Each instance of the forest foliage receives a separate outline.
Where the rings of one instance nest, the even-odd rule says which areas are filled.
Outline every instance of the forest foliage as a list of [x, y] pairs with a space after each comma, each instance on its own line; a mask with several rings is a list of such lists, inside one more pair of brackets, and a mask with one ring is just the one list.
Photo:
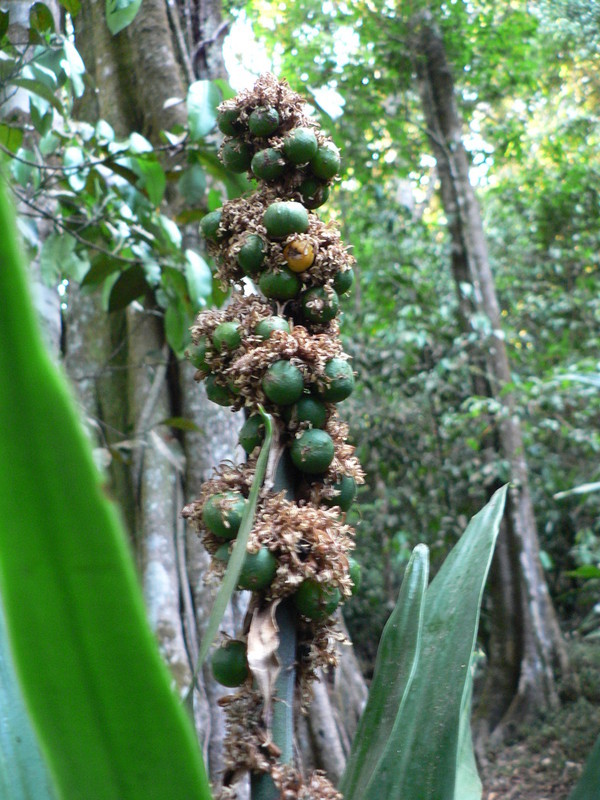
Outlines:
[[[478, 329], [466, 334], [457, 325], [455, 290], [450, 279], [444, 214], [433, 192], [436, 177], [413, 84], [403, 13], [389, 3], [253, 3], [232, 10], [250, 16], [281, 74], [297, 89], [310, 96], [344, 155], [344, 175], [330, 207], [358, 259], [356, 302], [346, 305], [344, 329], [360, 385], [346, 411], [369, 481], [360, 498], [359, 554], [367, 575], [348, 621], [367, 615], [380, 630], [398, 590], [399, 577], [416, 540], [428, 541], [436, 565], [485, 497], [486, 486], [506, 477], [506, 464], [485, 460], [481, 446], [502, 409], [492, 400], [470, 394], [468, 337], [486, 337], [486, 318], [477, 319]], [[561, 613], [575, 625], [595, 604], [600, 554], [598, 471], [600, 395], [598, 391], [599, 270], [598, 53], [598, 4], [570, 0], [547, 0], [533, 9], [521, 3], [497, 4], [481, 2], [432, 4], [452, 63], [499, 296], [526, 448], [547, 578]], [[108, 312], [147, 296], [163, 316], [168, 343], [180, 358], [186, 346], [190, 321], [201, 307], [224, 300], [205, 257], [187, 245], [179, 229], [249, 187], [245, 179], [225, 172], [216, 155], [215, 108], [231, 91], [223, 81], [193, 83], [185, 99], [189, 126], [161, 132], [159, 143], [137, 133], [122, 138], [102, 119], [94, 125], [79, 120], [78, 110], [91, 86], [69, 23], [59, 28], [44, 4], [36, 3], [14, 37], [6, 10], [0, 13], [1, 52], [0, 157], [20, 206], [20, 231], [46, 282], [59, 288], [68, 304], [69, 281], [102, 294]], [[120, 3], [107, 16], [115, 34], [140, 3]], [[353, 632], [367, 664], [372, 663], [377, 636]], [[53, 228], [43, 241], [36, 225], [43, 217]], [[164, 197], [174, 199], [175, 216], [161, 212]], [[64, 13], [76, 17], [78, 2], [62, 2]], [[333, 112], [322, 89], [337, 100], [341, 113]]]
[[[496, 401], [472, 395], [467, 354], [469, 339], [485, 338], [487, 319], [479, 317], [470, 333], [459, 330], [456, 291], [451, 280], [444, 214], [433, 192], [436, 175], [412, 78], [414, 67], [402, 42], [408, 33], [405, 21], [418, 4], [352, 3], [307, 3], [250, 4], [250, 13], [276, 63], [296, 88], [311, 92], [321, 114], [336, 107], [330, 128], [345, 155], [345, 174], [333, 214], [341, 220], [358, 262], [361, 292], [344, 316], [347, 342], [360, 377], [349, 416], [369, 480], [360, 502], [362, 557], [371, 567], [363, 592], [364, 607], [354, 606], [357, 621], [364, 612], [385, 617], [382, 595], [390, 604], [396, 592], [398, 567], [407, 560], [415, 536], [422, 537], [441, 555], [485, 495], [485, 487], [506, 478], [507, 468], [500, 458], [490, 464], [484, 457], [484, 442], [502, 410]], [[598, 322], [600, 318], [598, 236], [598, 73], [593, 61], [599, 38], [593, 27], [599, 5], [564, 1], [538, 4], [448, 3], [433, 7], [453, 68], [475, 184], [480, 202], [513, 375], [513, 386], [523, 431], [546, 576], [561, 613], [575, 624], [595, 603], [597, 586], [576, 576], [597, 576], [599, 492], [567, 493], [573, 488], [598, 481]], [[373, 538], [383, 545], [380, 551], [370, 546]]]
[[[485, 442], [503, 410], [493, 399], [472, 395], [469, 337], [481, 341], [492, 332], [483, 315], [466, 334], [457, 322], [457, 301], [448, 266], [447, 222], [435, 193], [436, 174], [413, 81], [404, 14], [389, 2], [282, 2], [275, 5], [256, 0], [231, 12], [249, 16], [281, 75], [311, 100], [344, 155], [343, 176], [328, 206], [358, 260], [356, 297], [345, 305], [343, 332], [358, 375], [357, 390], [344, 409], [368, 478], [352, 521], [359, 524], [358, 556], [363, 565], [363, 587], [346, 615], [367, 672], [372, 668], [378, 636], [397, 596], [401, 577], [416, 541], [429, 544], [435, 572], [492, 485], [507, 480], [507, 464], [485, 459]], [[546, 577], [563, 621], [572, 629], [595, 608], [600, 577], [599, 476], [600, 185], [597, 52], [599, 5], [575, 0], [547, 0], [533, 9], [523, 3], [496, 4], [481, 2], [430, 4], [441, 27], [454, 70], [474, 179], [480, 200], [513, 373], [512, 386], [523, 428]], [[70, 285], [101, 294], [108, 314], [136, 301], [150, 304], [163, 319], [167, 342], [177, 358], [183, 358], [193, 317], [202, 308], [223, 302], [225, 295], [213, 277], [210, 259], [187, 241], [184, 228], [252, 185], [224, 170], [217, 156], [216, 105], [233, 94], [225, 81], [195, 80], [185, 97], [171, 99], [187, 108], [187, 125], [160, 132], [158, 141], [137, 133], [120, 137], [106, 121], [84, 122], [79, 111], [93, 87], [72, 35], [78, 0], [64, 0], [60, 26], [43, 3], [36, 3], [15, 29], [7, 11], [0, 10], [0, 160], [20, 208], [19, 228], [31, 259], [38, 260], [43, 278], [68, 304]], [[140, 2], [107, 3], [110, 31], [118, 33], [139, 9]], [[171, 425], [186, 428], [190, 421], [177, 419]], [[52, 231], [41, 235], [41, 221]]]

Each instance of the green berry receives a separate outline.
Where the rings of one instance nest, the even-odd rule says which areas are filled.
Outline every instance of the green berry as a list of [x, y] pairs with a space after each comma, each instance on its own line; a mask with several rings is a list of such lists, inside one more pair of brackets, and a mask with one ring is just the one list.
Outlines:
[[305, 396], [300, 398], [291, 410], [290, 419], [294, 419], [297, 423], [306, 422], [316, 428], [323, 428], [326, 422], [327, 416], [327, 410], [323, 403], [316, 399], [310, 396]]
[[263, 180], [272, 180], [277, 178], [282, 174], [285, 169], [286, 164], [279, 151], [272, 148], [259, 151], [253, 156], [251, 163], [251, 170], [256, 177]]
[[200, 222], [200, 231], [203, 237], [215, 241], [218, 237], [219, 224], [221, 220], [222, 213], [222, 209], [219, 208], [205, 215]]
[[212, 336], [212, 342], [215, 349], [219, 352], [224, 350], [235, 350], [241, 343], [240, 323], [236, 321], [227, 321], [219, 324], [215, 329]]
[[252, 453], [256, 447], [262, 444], [265, 434], [265, 430], [264, 421], [260, 414], [254, 414], [247, 419], [241, 429], [238, 440], [243, 449], [248, 455]]
[[211, 374], [206, 378], [205, 385], [206, 392], [208, 399], [217, 404], [223, 406], [231, 406], [235, 399], [235, 398], [228, 388], [216, 382], [215, 376]]
[[336, 273], [333, 282], [333, 286], [336, 292], [340, 295], [344, 294], [349, 291], [353, 284], [354, 280], [354, 272], [350, 267], [349, 269]]
[[302, 296], [302, 311], [303, 315], [308, 321], [319, 324], [327, 323], [333, 319], [337, 314], [339, 310], [339, 299], [337, 293], [333, 290], [327, 291], [322, 287], [315, 287], [305, 292]]
[[303, 181], [298, 190], [302, 196], [304, 205], [309, 209], [315, 209], [323, 205], [328, 199], [330, 192], [330, 187], [313, 177], [308, 177]]
[[222, 133], [227, 135], [234, 136], [240, 132], [241, 126], [239, 119], [239, 115], [240, 113], [238, 109], [225, 109], [218, 112], [217, 119], [217, 124]]
[[361, 582], [361, 566], [354, 558], [350, 557], [349, 560], [349, 574], [351, 579], [353, 583], [352, 594], [356, 594], [360, 586]]
[[187, 357], [193, 366], [205, 373], [209, 373], [211, 370], [210, 366], [206, 361], [206, 354], [209, 347], [208, 337], [202, 335], [197, 343], [189, 346], [186, 352]]
[[309, 226], [309, 220], [308, 213], [302, 204], [294, 201], [278, 201], [269, 205], [263, 216], [263, 221], [268, 235], [276, 239], [283, 238], [293, 233], [305, 233]]
[[235, 141], [226, 142], [221, 152], [221, 156], [224, 166], [231, 171], [237, 173], [249, 170], [253, 153], [251, 148], [243, 142]]
[[248, 126], [251, 133], [258, 137], [267, 137], [272, 135], [277, 129], [279, 125], [279, 115], [276, 109], [271, 107], [257, 107], [250, 115], [248, 121]]
[[312, 128], [300, 127], [294, 129], [284, 138], [283, 145], [283, 150], [286, 158], [294, 164], [304, 164], [310, 161], [317, 154], [318, 146], [317, 140]]
[[242, 494], [234, 491], [215, 494], [208, 498], [203, 507], [202, 518], [205, 525], [215, 536], [224, 539], [232, 539], [236, 537], [240, 525], [246, 502]]
[[352, 504], [356, 495], [357, 489], [354, 479], [350, 476], [344, 475], [340, 482], [333, 484], [334, 494], [333, 498], [328, 498], [324, 500], [325, 504], [330, 507], [337, 506], [343, 511], [347, 511]]
[[245, 240], [237, 254], [237, 262], [245, 274], [251, 276], [259, 272], [263, 264], [265, 257], [265, 244], [262, 238], [255, 234], [249, 234]]
[[332, 142], [327, 142], [318, 148], [316, 155], [310, 162], [312, 172], [318, 177], [326, 180], [334, 177], [340, 171], [341, 161], [339, 152], [336, 146]]
[[215, 559], [224, 563], [228, 563], [230, 556], [230, 552], [229, 550], [230, 546], [230, 542], [225, 542], [224, 544], [220, 545], [213, 555]]
[[221, 684], [228, 687], [236, 687], [242, 685], [249, 675], [249, 670], [247, 662], [247, 656], [246, 645], [242, 642], [234, 640], [229, 640], [216, 650], [213, 655], [211, 661], [212, 670], [215, 680]]
[[294, 298], [299, 292], [301, 288], [301, 281], [296, 274], [287, 268], [279, 270], [272, 270], [262, 273], [259, 280], [259, 287], [262, 292], [267, 298], [281, 300], [289, 300]]
[[333, 441], [325, 431], [316, 428], [312, 428], [305, 431], [293, 441], [290, 451], [292, 462], [301, 472], [311, 475], [318, 475], [324, 473], [332, 462], [335, 452]]
[[325, 619], [333, 613], [341, 601], [341, 593], [337, 588], [324, 585], [312, 579], [307, 579], [301, 583], [297, 591], [293, 596], [293, 602], [299, 612], [304, 616], [312, 620], [319, 621]]
[[246, 554], [238, 582], [240, 588], [252, 591], [261, 591], [271, 584], [277, 571], [278, 562], [275, 556], [265, 547], [261, 547], [256, 553], [248, 553]]
[[340, 358], [334, 358], [327, 362], [324, 372], [324, 379], [321, 386], [320, 395], [326, 402], [332, 402], [337, 403], [347, 398], [352, 392], [354, 388], [354, 378], [352, 368], [349, 362]]
[[284, 360], [280, 360], [271, 365], [267, 370], [261, 384], [263, 390], [266, 396], [274, 403], [284, 406], [290, 405], [296, 402], [302, 394], [304, 389], [304, 381], [302, 372], [288, 361]]
[[[268, 587], [272, 582], [277, 571], [278, 562], [275, 556], [265, 547], [261, 547], [256, 553], [246, 553], [238, 580], [238, 588], [253, 591], [260, 591]], [[228, 563], [230, 557], [229, 544], [225, 543], [215, 552], [214, 557], [219, 560]]]
[[274, 316], [267, 317], [259, 322], [256, 327], [254, 332], [264, 340], [269, 339], [272, 332], [276, 330], [282, 330], [289, 333], [290, 329], [288, 321], [284, 317]]

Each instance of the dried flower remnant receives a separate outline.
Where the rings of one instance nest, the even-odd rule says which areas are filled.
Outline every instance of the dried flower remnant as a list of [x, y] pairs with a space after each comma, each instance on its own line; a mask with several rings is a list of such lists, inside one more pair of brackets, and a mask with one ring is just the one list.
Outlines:
[[[318, 669], [336, 665], [338, 643], [345, 639], [332, 618], [337, 606], [351, 596], [354, 585], [349, 571], [354, 532], [346, 522], [347, 511], [364, 476], [336, 407], [352, 390], [355, 378], [339, 337], [340, 298], [351, 287], [353, 259], [335, 226], [323, 222], [314, 211], [326, 200], [339, 166], [339, 152], [306, 112], [303, 98], [268, 73], [254, 87], [219, 106], [218, 124], [225, 136], [220, 155], [230, 169], [249, 172], [263, 183], [252, 194], [229, 202], [203, 219], [201, 226], [221, 284], [232, 287], [231, 301], [222, 309], [202, 312], [193, 327], [189, 358], [197, 368], [195, 380], [205, 382], [209, 399], [247, 414], [239, 441], [248, 456], [244, 465], [222, 464], [202, 487], [199, 498], [184, 508], [183, 515], [195, 527], [212, 558], [211, 575], [223, 576], [241, 511], [252, 486], [264, 430], [258, 410], [262, 405], [272, 417], [274, 430], [269, 463], [246, 548], [247, 581], [256, 580], [246, 620], [236, 640], [237, 673], [242, 684], [235, 695], [221, 699], [229, 723], [225, 743], [225, 770], [221, 798], [235, 798], [235, 784], [242, 771], [251, 771], [254, 781], [267, 777], [275, 797], [341, 800], [341, 796], [319, 771], [304, 781], [293, 765], [291, 744], [278, 740], [277, 708], [294, 706], [286, 694], [291, 684], [303, 709], [308, 704]], [[244, 295], [244, 283], [253, 282], [256, 291]], [[256, 579], [257, 564], [267, 565]], [[217, 651], [222, 662], [227, 654]]]

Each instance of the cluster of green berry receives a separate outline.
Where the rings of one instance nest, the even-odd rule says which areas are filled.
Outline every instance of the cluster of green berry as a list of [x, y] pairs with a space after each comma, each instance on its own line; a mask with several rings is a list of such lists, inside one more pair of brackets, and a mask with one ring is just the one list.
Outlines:
[[[234, 285], [230, 302], [221, 309], [202, 312], [192, 330], [192, 343], [187, 353], [212, 402], [247, 412], [238, 441], [248, 456], [244, 465], [223, 465], [202, 489], [200, 498], [183, 512], [197, 526], [213, 559], [212, 570], [222, 575], [240, 526], [265, 432], [259, 404], [273, 416], [274, 431], [272, 450], [277, 454], [261, 492], [238, 586], [253, 592], [254, 608], [290, 598], [300, 621], [296, 664], [308, 674], [335, 660], [332, 613], [356, 589], [361, 571], [350, 556], [352, 533], [344, 518], [364, 477], [335, 406], [354, 391], [354, 374], [339, 339], [339, 298], [352, 288], [353, 260], [334, 226], [324, 224], [313, 212], [328, 196], [329, 186], [340, 169], [339, 153], [307, 114], [301, 97], [269, 75], [261, 77], [254, 88], [221, 105], [217, 123], [226, 136], [220, 154], [225, 165], [235, 171], [249, 171], [263, 183], [252, 194], [229, 202], [204, 217], [200, 226], [222, 282]], [[238, 640], [226, 640], [211, 661], [216, 679], [229, 687], [247, 683], [249, 676], [244, 635]]]

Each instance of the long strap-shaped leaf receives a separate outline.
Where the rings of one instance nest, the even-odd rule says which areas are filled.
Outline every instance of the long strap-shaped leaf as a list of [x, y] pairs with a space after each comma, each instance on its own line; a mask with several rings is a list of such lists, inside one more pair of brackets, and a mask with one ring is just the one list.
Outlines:
[[577, 784], [569, 796], [568, 800], [597, 800], [600, 793], [600, 735], [595, 743], [594, 747], [584, 767], [584, 770]]
[[424, 598], [428, 580], [429, 562], [428, 548], [424, 545], [418, 545], [414, 550], [406, 569], [396, 606], [385, 626], [378, 651], [373, 681], [370, 690], [367, 704], [358, 728], [340, 787], [346, 800], [359, 800], [368, 796], [365, 791], [388, 742], [396, 719], [405, 701], [417, 668], [421, 645]]
[[454, 797], [458, 800], [479, 800], [482, 796], [482, 783], [477, 770], [473, 745], [471, 725], [471, 714], [474, 664], [472, 663], [469, 670], [469, 674], [466, 685], [460, 714], [457, 765]]
[[160, 658], [145, 612], [133, 564], [115, 509], [105, 498], [86, 438], [63, 379], [46, 354], [35, 320], [14, 235], [16, 223], [4, 190], [0, 184], [0, 295], [3, 301], [0, 328], [0, 587], [15, 664], [27, 705], [60, 796], [68, 800], [164, 800], [170, 798], [209, 800], [210, 791], [193, 729], [171, 689], [169, 675]]
[[470, 691], [470, 664], [477, 632], [481, 599], [502, 517], [507, 486], [496, 492], [488, 504], [471, 521], [464, 534], [451, 552], [426, 592], [422, 649], [416, 674], [395, 723], [389, 740], [363, 797], [378, 797], [384, 800], [466, 800], [455, 795], [459, 760], [465, 762], [465, 748], [471, 747], [469, 739], [461, 739], [461, 715], [467, 704], [466, 694]]

